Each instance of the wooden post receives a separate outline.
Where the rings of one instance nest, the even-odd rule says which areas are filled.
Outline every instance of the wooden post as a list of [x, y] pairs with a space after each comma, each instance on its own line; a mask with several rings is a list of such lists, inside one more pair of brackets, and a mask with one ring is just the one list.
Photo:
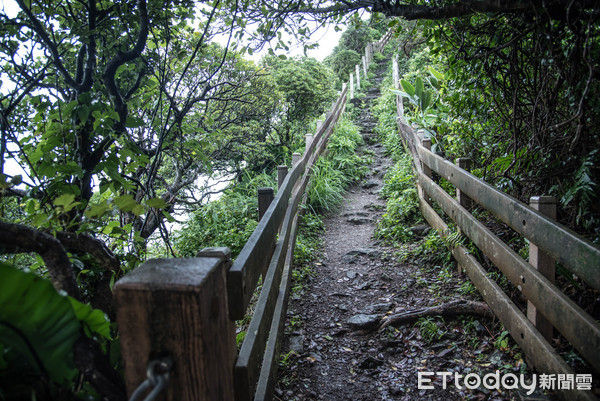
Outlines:
[[[472, 199], [462, 192], [460, 189], [456, 188], [456, 198], [461, 206], [465, 208], [466, 210], [471, 211], [473, 203]], [[455, 161], [457, 165], [464, 170], [470, 171], [471, 167], [471, 158], [459, 158]], [[458, 273], [462, 274], [465, 269], [459, 262], [458, 265]], [[461, 228], [458, 226], [458, 233], [462, 232]]]
[[399, 67], [397, 58], [394, 55], [393, 62], [393, 81], [394, 87], [395, 89], [399, 89]]
[[[394, 88], [396, 89], [400, 89], [399, 76], [399, 67], [397, 58], [394, 55], [393, 62], [393, 80]], [[403, 97], [399, 95], [396, 95], [397, 115], [399, 117], [403, 117], [404, 113], [403, 102]]]
[[360, 68], [358, 64], [355, 67], [356, 82], [357, 90], [360, 90]]
[[311, 134], [306, 134], [305, 137], [305, 152], [307, 151], [310, 146], [312, 142], [313, 138], [313, 135]]
[[149, 362], [164, 357], [170, 357], [173, 363], [167, 388], [159, 395], [158, 399], [172, 401], [217, 400], [233, 400], [233, 368], [236, 356], [235, 327], [229, 317], [226, 272], [230, 265], [230, 251], [226, 248], [217, 248], [208, 255], [186, 259], [152, 259], [129, 273], [117, 282], [114, 288], [114, 296], [116, 307], [126, 386], [129, 396], [146, 378], [146, 372]]
[[[549, 255], [534, 244], [530, 242], [529, 247], [529, 263], [539, 271], [544, 276], [554, 283], [555, 279], [555, 260]], [[548, 342], [552, 343], [553, 335], [553, 327], [549, 322], [537, 309], [529, 300], [527, 306], [527, 317], [536, 327]], [[556, 199], [551, 196], [535, 196], [530, 198], [530, 207], [551, 218], [556, 220]]]
[[294, 166], [300, 161], [301, 157], [302, 157], [300, 153], [293, 153], [292, 156], [292, 166]]
[[353, 99], [354, 97], [354, 82], [353, 75], [352, 71], [349, 75], [350, 93], [350, 99]]
[[368, 73], [367, 60], [366, 56], [362, 56], [363, 71], [364, 73], [365, 80], [367, 79]]
[[281, 165], [277, 166], [277, 173], [278, 189], [282, 187], [281, 186], [287, 175], [288, 171], [288, 166], [286, 165]]
[[[472, 199], [463, 193], [457, 187], [456, 192], [456, 197], [461, 206], [470, 211], [472, 208], [473, 203]], [[456, 164], [461, 168], [466, 171], [470, 171], [471, 167], [471, 158], [458, 158]]]
[[[421, 161], [421, 165], [423, 172], [427, 177], [432, 178], [432, 173], [431, 168]], [[431, 139], [429, 138], [423, 138], [422, 141], [422, 146], [429, 150], [431, 150]], [[423, 199], [430, 205], [432, 205], [432, 201], [430, 197], [421, 189]]]
[[258, 203], [258, 220], [260, 221], [274, 198], [274, 192], [273, 188], [269, 187], [262, 187], [257, 189]]
[[[428, 166], [422, 162], [421, 161], [422, 165], [423, 171], [426, 176], [430, 178], [432, 177], [432, 172], [429, 166]], [[431, 151], [431, 139], [429, 138], [423, 138], [422, 141], [422, 146], [427, 149]]]

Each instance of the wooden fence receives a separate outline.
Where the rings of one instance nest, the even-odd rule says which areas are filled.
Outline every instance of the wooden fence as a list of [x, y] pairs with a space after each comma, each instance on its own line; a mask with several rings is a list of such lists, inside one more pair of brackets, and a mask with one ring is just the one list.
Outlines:
[[[171, 366], [169, 383], [158, 399], [184, 401], [213, 400], [263, 400], [271, 398], [278, 364], [280, 340], [285, 321], [300, 204], [305, 199], [312, 168], [324, 150], [336, 123], [344, 111], [349, 90], [346, 84], [323, 124], [319, 125], [315, 136], [307, 135], [304, 155], [294, 154], [291, 171], [285, 165], [278, 168], [278, 191], [274, 199], [272, 189], [259, 189], [259, 225], [232, 264], [229, 248], [209, 248], [202, 250], [196, 258], [151, 260], [129, 273], [115, 284], [114, 291], [127, 390], [130, 395], [145, 381], [152, 362], [169, 359]], [[244, 318], [261, 276], [263, 284], [245, 337], [238, 354], [234, 321]], [[365, 50], [365, 78], [374, 48], [381, 51], [390, 36], [386, 35], [383, 39]]]
[[[551, 344], [554, 328], [564, 336], [596, 372], [600, 372], [600, 324], [561, 291], [554, 283], [554, 268], [557, 261], [595, 290], [600, 290], [600, 249], [582, 237], [556, 222], [553, 201], [550, 197], [533, 197], [527, 205], [496, 189], [468, 172], [469, 159], [459, 159], [456, 165], [430, 151], [431, 141], [404, 121], [404, 106], [401, 97], [397, 97], [398, 127], [406, 149], [412, 155], [417, 178], [420, 207], [422, 213], [431, 226], [445, 235], [449, 235], [448, 226], [432, 207], [435, 202], [456, 225], [510, 281], [528, 301], [527, 315], [523, 313], [491, 278], [474, 256], [462, 244], [453, 248], [452, 254], [515, 341], [523, 350], [529, 363], [542, 373], [572, 375], [573, 371]], [[530, 252], [528, 261], [523, 259], [469, 212], [475, 203], [508, 225], [520, 235], [530, 241]], [[558, 395], [569, 400], [596, 400], [591, 391], [564, 389]], [[456, 199], [441, 188], [432, 178], [432, 171], [456, 186]], [[398, 90], [398, 65], [394, 58], [394, 84]]]

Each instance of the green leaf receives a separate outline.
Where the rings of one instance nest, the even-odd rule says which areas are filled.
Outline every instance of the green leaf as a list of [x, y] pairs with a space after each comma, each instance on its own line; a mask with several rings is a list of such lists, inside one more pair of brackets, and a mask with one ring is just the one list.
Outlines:
[[400, 83], [403, 90], [411, 97], [415, 95], [415, 87], [407, 81], [403, 79], [401, 79]]
[[132, 212], [135, 207], [139, 204], [134, 200], [132, 195], [128, 194], [127, 195], [123, 195], [118, 197], [113, 200], [114, 203], [119, 209], [120, 210], [124, 212]]
[[77, 116], [81, 123], [81, 124], [85, 124], [87, 121], [89, 117], [90, 111], [89, 107], [86, 105], [80, 105], [77, 110]]
[[68, 297], [74, 312], [78, 320], [83, 323], [86, 328], [92, 333], [97, 334], [106, 339], [111, 339], [110, 332], [110, 321], [103, 312], [97, 309], [93, 309], [90, 305], [84, 304], [71, 297]]
[[80, 202], [74, 202], [75, 196], [74, 194], [63, 194], [55, 199], [54, 201], [54, 205], [58, 207], [62, 207], [62, 208], [65, 213], [70, 211], [71, 210], [76, 206], [80, 204]]
[[422, 95], [420, 99], [421, 103], [421, 110], [424, 112], [430, 106], [432, 98], [432, 92], [430, 91], [425, 91]]
[[171, 223], [176, 222], [176, 220], [172, 215], [165, 211], [162, 211], [163, 214], [167, 220], [167, 221]]
[[429, 66], [428, 69], [431, 74], [438, 80], [442, 81], [446, 79], [445, 78], [444, 75], [436, 70], [431, 66]]
[[142, 126], [144, 122], [143, 119], [136, 117], [132, 116], [128, 116], [126, 120], [126, 127], [129, 128], [136, 128]]
[[421, 77], [417, 77], [415, 84], [415, 95], [420, 98], [422, 97], [424, 86], [423, 81]]
[[98, 218], [103, 216], [106, 212], [110, 210], [110, 206], [109, 206], [108, 202], [104, 201], [102, 203], [98, 204], [94, 204], [89, 207], [90, 208], [86, 210], [84, 214], [87, 218]]
[[146, 201], [146, 205], [153, 208], [162, 209], [166, 208], [169, 206], [163, 199], [159, 198], [151, 198]]
[[59, 294], [48, 280], [44, 280], [33, 273], [24, 272], [4, 263], [0, 263], [0, 343], [4, 348], [4, 359], [12, 368], [23, 370], [22, 375], [42, 375], [57, 383], [73, 380], [78, 375], [73, 360], [73, 345], [80, 336], [81, 326], [74, 313], [68, 298]]

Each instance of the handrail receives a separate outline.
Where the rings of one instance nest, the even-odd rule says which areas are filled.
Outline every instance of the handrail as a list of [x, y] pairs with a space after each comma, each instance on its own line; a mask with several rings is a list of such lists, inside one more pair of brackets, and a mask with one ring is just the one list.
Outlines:
[[[420, 207], [422, 213], [431, 226], [441, 231], [442, 236], [448, 235], [448, 227], [444, 221], [435, 211], [430, 202], [434, 201], [457, 226], [522, 293], [535, 308], [560, 332], [594, 369], [600, 370], [600, 324], [568, 297], [546, 277], [509, 247], [478, 220], [458, 201], [444, 191], [431, 177], [431, 170], [453, 184], [459, 191], [506, 223], [518, 233], [576, 274], [593, 289], [600, 289], [600, 249], [587, 240], [550, 218], [495, 188], [456, 165], [430, 151], [424, 144], [424, 138], [404, 121], [402, 98], [397, 97], [397, 122], [403, 143], [413, 159], [413, 166], [416, 173]], [[535, 326], [491, 278], [475, 258], [461, 244], [452, 248], [452, 254], [514, 339], [518, 343], [533, 366], [548, 373], [573, 374], [571, 369]], [[569, 390], [560, 390], [567, 399], [596, 400], [591, 392]], [[399, 82], [396, 75], [393, 82]]]
[[600, 290], [600, 275], [597, 270], [600, 265], [600, 249], [584, 238], [576, 233], [512, 197], [488, 184], [448, 161], [419, 145], [417, 149], [420, 159], [439, 174], [512, 228], [548, 253], [594, 289]]

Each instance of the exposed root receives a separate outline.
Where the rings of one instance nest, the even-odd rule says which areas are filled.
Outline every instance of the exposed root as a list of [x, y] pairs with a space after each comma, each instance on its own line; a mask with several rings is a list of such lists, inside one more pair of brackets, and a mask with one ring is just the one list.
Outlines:
[[433, 316], [445, 316], [468, 315], [478, 316], [490, 318], [494, 318], [494, 315], [489, 307], [485, 302], [481, 302], [465, 300], [457, 300], [431, 307], [412, 310], [397, 314], [391, 315], [380, 324], [379, 328], [380, 330], [390, 325], [396, 327], [416, 320], [422, 317]]

